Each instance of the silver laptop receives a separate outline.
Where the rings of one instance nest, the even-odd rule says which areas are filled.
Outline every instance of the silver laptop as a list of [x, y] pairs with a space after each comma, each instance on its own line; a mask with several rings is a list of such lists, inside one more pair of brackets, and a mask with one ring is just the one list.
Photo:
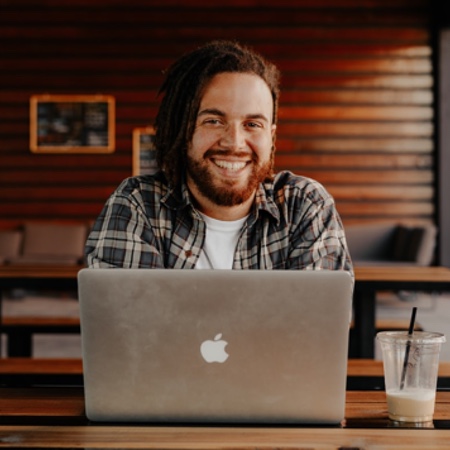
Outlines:
[[168, 423], [339, 424], [344, 418], [349, 327], [351, 314], [352, 282], [350, 275], [343, 271], [162, 270], [142, 269], [82, 269], [78, 275], [79, 287], [86, 413], [91, 421], [114, 421]]

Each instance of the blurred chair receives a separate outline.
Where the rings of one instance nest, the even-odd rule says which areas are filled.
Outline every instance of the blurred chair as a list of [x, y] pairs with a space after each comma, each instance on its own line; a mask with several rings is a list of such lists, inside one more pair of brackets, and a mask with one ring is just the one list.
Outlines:
[[11, 256], [5, 259], [5, 262], [9, 264], [58, 264], [69, 265], [82, 263], [84, 258], [84, 247], [87, 235], [87, 225], [83, 223], [68, 224], [48, 222], [26, 222], [23, 227], [23, 242], [21, 254]]
[[2, 264], [9, 260], [9, 259], [18, 257], [21, 253], [22, 246], [23, 234], [21, 230], [0, 230], [0, 264]]
[[388, 266], [411, 265], [428, 266], [433, 264], [436, 241], [437, 230], [435, 226], [431, 224], [427, 225], [410, 227], [398, 224], [363, 224], [359, 225], [350, 225], [345, 227], [345, 231], [350, 254], [355, 265], [377, 265]]

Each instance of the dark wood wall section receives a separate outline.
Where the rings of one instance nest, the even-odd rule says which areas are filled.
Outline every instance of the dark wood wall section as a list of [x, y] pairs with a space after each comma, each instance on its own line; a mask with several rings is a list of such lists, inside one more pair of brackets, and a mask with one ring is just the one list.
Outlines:
[[[64, 1], [0, 0], [0, 225], [12, 225], [32, 219], [91, 220], [96, 217], [109, 194], [132, 170], [132, 130], [152, 123], [158, 106], [157, 90], [163, 79], [162, 72], [176, 57], [208, 40], [218, 38], [236, 39], [254, 47], [278, 65], [283, 73], [276, 162], [277, 168], [291, 170], [320, 180], [335, 197], [345, 223], [382, 221], [434, 222], [433, 63], [428, 0], [320, 0], [274, 1], [254, 0], [208, 1], [68, 0]], [[116, 151], [111, 154], [32, 154], [29, 149], [29, 101], [31, 94], [109, 94], [116, 98]]]

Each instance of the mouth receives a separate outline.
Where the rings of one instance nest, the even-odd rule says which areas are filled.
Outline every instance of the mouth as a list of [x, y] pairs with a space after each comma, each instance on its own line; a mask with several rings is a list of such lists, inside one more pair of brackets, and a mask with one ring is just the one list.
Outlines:
[[248, 163], [249, 162], [243, 161], [230, 161], [218, 159], [212, 159], [212, 162], [217, 166], [222, 169], [225, 169], [226, 171], [235, 173], [245, 168]]
[[247, 152], [232, 152], [220, 150], [210, 150], [203, 156], [218, 169], [222, 175], [234, 177], [236, 176], [240, 176], [246, 168], [248, 166], [253, 162], [252, 155]]

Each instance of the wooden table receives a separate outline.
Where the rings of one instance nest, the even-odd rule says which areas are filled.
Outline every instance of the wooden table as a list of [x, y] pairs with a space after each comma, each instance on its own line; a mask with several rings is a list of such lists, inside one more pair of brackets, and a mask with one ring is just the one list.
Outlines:
[[22, 288], [25, 289], [72, 290], [77, 290], [77, 273], [85, 266], [81, 265], [51, 265], [47, 264], [39, 265], [18, 265], [0, 265], [0, 294], [6, 289]]
[[50, 290], [77, 290], [77, 273], [85, 266], [81, 265], [51, 265], [47, 264], [39, 265], [0, 265], [0, 319], [1, 317], [1, 304], [3, 292], [8, 289]]
[[[19, 264], [15, 265], [0, 265], [0, 334], [3, 329], [2, 299], [4, 291], [8, 289], [46, 290], [77, 291], [77, 273], [85, 266], [81, 265], [71, 265], [67, 266], [61, 265], [22, 265]], [[14, 340], [8, 341], [9, 354], [25, 355], [31, 351], [31, 336], [28, 336], [27, 342], [23, 338], [19, 343], [18, 349], [14, 348], [17, 346]]]
[[[84, 386], [82, 360], [78, 358], [27, 358], [14, 357], [0, 359], [0, 386], [15, 387], [50, 386]], [[370, 359], [349, 359], [347, 371], [347, 391], [384, 389], [384, 374], [382, 361]], [[450, 362], [439, 362], [438, 388], [450, 389]]]
[[356, 353], [351, 357], [374, 358], [374, 346], [376, 306], [376, 293], [382, 291], [397, 291], [402, 290], [431, 292], [436, 291], [450, 291], [450, 269], [445, 267], [394, 266], [372, 266], [362, 267], [355, 266], [354, 318], [354, 325], [353, 336], [356, 346]]
[[85, 418], [83, 392], [81, 388], [46, 388], [12, 389], [2, 388], [0, 392], [0, 447], [14, 448], [39, 447], [77, 448], [81, 447], [171, 449], [342, 449], [365, 449], [375, 447], [379, 449], [448, 449], [450, 442], [450, 392], [438, 392], [433, 429], [410, 429], [398, 428], [388, 420], [384, 391], [359, 391], [347, 392], [345, 423], [341, 427], [251, 426], [167, 426], [144, 424], [102, 424], [90, 422]]

